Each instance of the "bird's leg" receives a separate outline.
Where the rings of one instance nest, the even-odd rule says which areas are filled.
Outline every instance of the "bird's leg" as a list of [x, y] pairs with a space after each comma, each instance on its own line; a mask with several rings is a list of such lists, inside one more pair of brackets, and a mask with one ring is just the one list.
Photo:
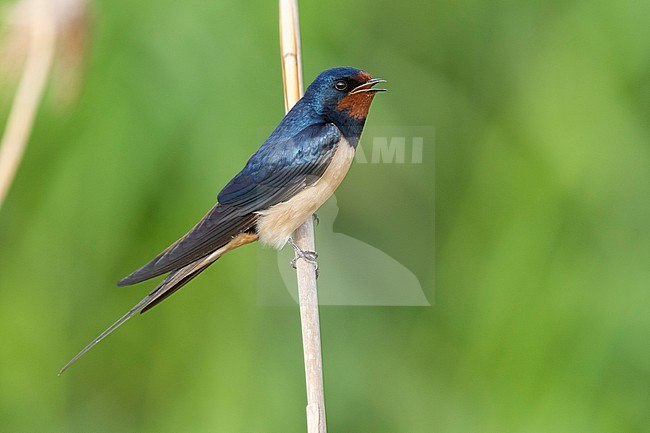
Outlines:
[[305, 251], [301, 249], [295, 243], [291, 237], [289, 237], [288, 242], [295, 251], [296, 257], [290, 261], [291, 266], [295, 269], [297, 260], [301, 258], [308, 262], [316, 266], [316, 271], [318, 274], [318, 265], [317, 261], [318, 255], [315, 251]]
[[318, 214], [314, 212], [312, 215], [313, 221], [317, 227], [319, 225], [320, 221]]

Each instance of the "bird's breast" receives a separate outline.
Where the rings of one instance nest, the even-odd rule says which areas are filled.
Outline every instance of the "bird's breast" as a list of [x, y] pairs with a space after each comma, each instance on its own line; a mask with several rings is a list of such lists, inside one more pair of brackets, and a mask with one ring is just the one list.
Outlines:
[[330, 163], [323, 174], [317, 181], [286, 201], [277, 204], [266, 210], [257, 212], [260, 216], [257, 222], [257, 232], [261, 243], [279, 249], [283, 247], [292, 233], [318, 209], [334, 192], [346, 175], [354, 158], [355, 150], [345, 139], [341, 138]]

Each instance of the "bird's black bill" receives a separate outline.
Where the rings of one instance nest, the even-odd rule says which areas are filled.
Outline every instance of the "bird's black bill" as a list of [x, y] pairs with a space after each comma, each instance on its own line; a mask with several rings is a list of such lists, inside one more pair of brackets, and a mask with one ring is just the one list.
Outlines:
[[388, 89], [376, 88], [372, 87], [377, 84], [386, 82], [386, 80], [379, 78], [375, 78], [369, 80], [362, 84], [358, 86], [350, 92], [351, 96], [353, 94], [364, 92], [378, 92], [385, 91]]

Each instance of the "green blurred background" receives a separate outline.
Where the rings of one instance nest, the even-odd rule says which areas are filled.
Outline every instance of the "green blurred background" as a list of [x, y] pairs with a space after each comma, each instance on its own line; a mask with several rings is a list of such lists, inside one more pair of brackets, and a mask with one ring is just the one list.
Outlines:
[[[368, 126], [434, 126], [437, 143], [424, 149], [423, 165], [356, 165], [337, 194], [340, 213], [334, 228], [383, 250], [413, 271], [421, 281], [432, 307], [323, 307], [321, 311], [328, 424], [331, 432], [417, 433], [518, 432], [649, 432], [650, 423], [650, 1], [536, 1], [396, 2], [366, 0], [353, 2], [301, 2], [301, 19], [305, 83], [325, 68], [342, 65], [358, 66], [389, 80], [390, 92], [375, 99]], [[298, 306], [268, 307], [257, 302], [261, 283], [255, 265], [276, 253], [252, 245], [227, 256], [159, 308], [128, 323], [60, 378], [55, 373], [71, 356], [145, 294], [153, 284], [117, 289], [113, 284], [185, 232], [213, 205], [216, 193], [242, 165], [283, 114], [276, 2], [139, 1], [103, 0], [92, 3], [93, 21], [84, 77], [76, 103], [66, 108], [50, 92], [41, 108], [25, 158], [0, 216], [0, 431], [11, 432], [305, 432], [305, 397]], [[11, 84], [4, 83], [0, 95], [0, 118], [4, 126], [11, 98]]]

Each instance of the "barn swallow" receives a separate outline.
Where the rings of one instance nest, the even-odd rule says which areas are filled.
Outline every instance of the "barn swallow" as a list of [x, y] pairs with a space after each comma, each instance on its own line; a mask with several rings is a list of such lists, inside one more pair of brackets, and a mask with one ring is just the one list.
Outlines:
[[298, 256], [310, 261], [315, 260], [315, 253], [300, 250], [291, 239], [291, 234], [329, 198], [343, 180], [353, 160], [371, 103], [376, 93], [386, 89], [373, 88], [377, 83], [386, 82], [356, 68], [338, 67], [321, 72], [307, 89], [304, 95], [288, 113], [257, 151], [250, 157], [245, 166], [218, 194], [216, 205], [186, 234], [146, 264], [118, 282], [118, 286], [132, 285], [164, 274], [168, 274], [160, 284], [123, 316], [90, 343], [61, 369], [60, 375], [89, 350], [134, 315], [149, 310], [186, 284], [227, 252], [258, 240], [264, 245], [280, 249], [289, 241]]

